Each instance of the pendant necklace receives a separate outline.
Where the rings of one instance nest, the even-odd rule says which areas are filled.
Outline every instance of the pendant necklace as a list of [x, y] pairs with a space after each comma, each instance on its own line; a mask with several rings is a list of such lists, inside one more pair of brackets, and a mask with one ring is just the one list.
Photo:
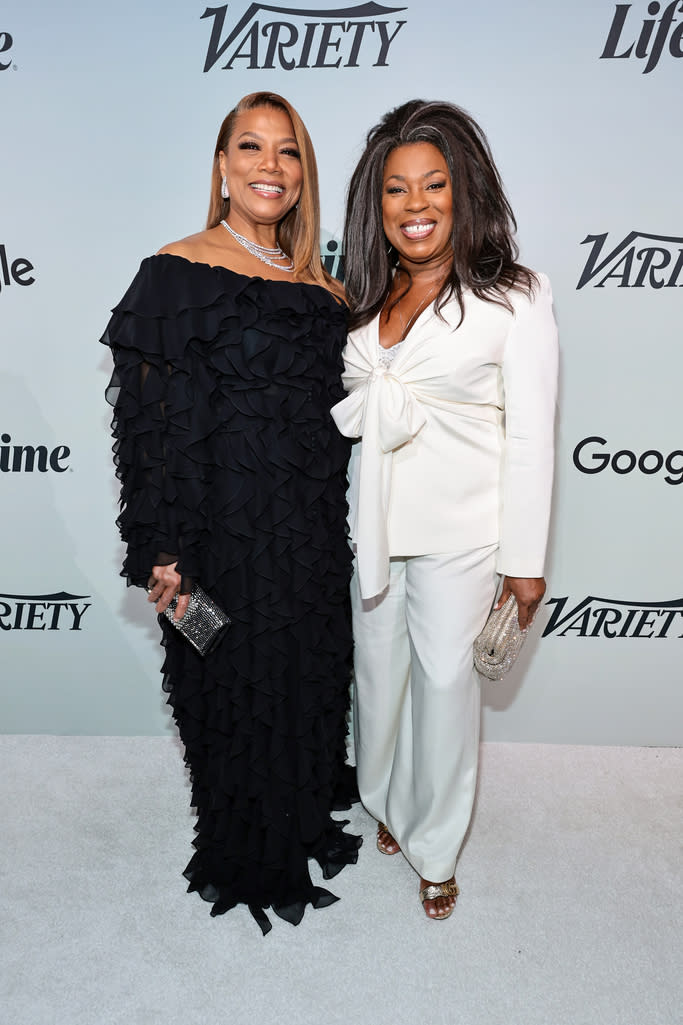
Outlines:
[[421, 302], [417, 307], [407, 322], [405, 324], [401, 309], [401, 301], [399, 296], [397, 303], [397, 309], [402, 330], [401, 337], [401, 342], [405, 339], [414, 320], [427, 308], [429, 299], [436, 289], [437, 285], [433, 284]]
[[[225, 220], [221, 220], [220, 224], [228, 231], [235, 241], [255, 257], [265, 264], [280, 270], [290, 273], [294, 270], [294, 261], [278, 246], [271, 248], [265, 247], [245, 237], [234, 230]], [[289, 266], [284, 266], [275, 262], [277, 260], [289, 260]]]

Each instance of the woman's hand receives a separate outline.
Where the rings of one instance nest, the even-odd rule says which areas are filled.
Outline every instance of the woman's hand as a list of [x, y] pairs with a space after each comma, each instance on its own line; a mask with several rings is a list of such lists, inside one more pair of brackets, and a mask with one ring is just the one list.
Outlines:
[[[175, 570], [176, 563], [168, 565], [154, 566], [152, 570], [152, 576], [149, 582], [151, 589], [147, 600], [156, 604], [157, 613], [163, 613], [179, 590], [181, 582], [181, 577]], [[178, 595], [178, 600], [173, 619], [180, 620], [187, 610], [190, 598], [190, 594]]]
[[530, 625], [537, 609], [546, 591], [546, 583], [544, 578], [521, 578], [504, 576], [502, 594], [494, 607], [499, 610], [511, 594], [515, 596], [518, 606], [518, 617], [520, 628], [524, 629]]

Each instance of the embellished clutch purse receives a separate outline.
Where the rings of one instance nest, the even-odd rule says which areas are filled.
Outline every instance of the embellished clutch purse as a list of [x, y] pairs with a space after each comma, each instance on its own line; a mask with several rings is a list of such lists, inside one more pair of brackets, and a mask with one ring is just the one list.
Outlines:
[[190, 601], [186, 612], [178, 621], [173, 618], [177, 603], [177, 596], [174, 597], [163, 614], [187, 641], [203, 656], [215, 645], [231, 622], [230, 618], [206, 593], [199, 585], [195, 584], [190, 595]]
[[475, 640], [473, 648], [475, 668], [484, 676], [491, 680], [501, 680], [511, 667], [517, 658], [526, 638], [528, 627], [523, 630], [519, 626], [517, 602], [514, 595], [510, 595], [502, 607], [491, 612], [482, 631]]

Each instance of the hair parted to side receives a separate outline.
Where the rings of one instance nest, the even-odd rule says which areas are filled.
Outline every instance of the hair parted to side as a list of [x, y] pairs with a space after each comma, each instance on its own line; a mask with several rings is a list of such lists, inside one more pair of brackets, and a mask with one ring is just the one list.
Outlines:
[[365, 148], [349, 184], [344, 240], [346, 294], [351, 307], [351, 327], [358, 327], [370, 321], [381, 309], [390, 290], [393, 272], [399, 257], [389, 246], [383, 229], [382, 204], [384, 166], [388, 156], [396, 147], [419, 142], [431, 143], [441, 151], [448, 166], [453, 195], [452, 268], [435, 300], [434, 307], [438, 311], [451, 296], [455, 296], [464, 317], [463, 290], [469, 289], [480, 298], [513, 309], [506, 292], [515, 288], [531, 293], [536, 283], [535, 274], [517, 262], [518, 250], [513, 238], [516, 222], [484, 132], [465, 110], [449, 102], [412, 100], [388, 112], [368, 133]]
[[280, 95], [268, 92], [256, 92], [244, 96], [224, 119], [219, 131], [214, 153], [211, 182], [210, 201], [206, 227], [213, 228], [229, 215], [230, 199], [224, 200], [221, 195], [221, 177], [219, 165], [219, 153], [226, 152], [238, 116], [243, 112], [263, 107], [270, 107], [284, 111], [291, 120], [302, 166], [302, 189], [298, 204], [288, 212], [278, 226], [278, 243], [294, 262], [293, 278], [321, 285], [340, 298], [344, 298], [344, 288], [323, 269], [320, 253], [320, 209], [317, 164], [311, 139], [301, 118], [293, 106]]

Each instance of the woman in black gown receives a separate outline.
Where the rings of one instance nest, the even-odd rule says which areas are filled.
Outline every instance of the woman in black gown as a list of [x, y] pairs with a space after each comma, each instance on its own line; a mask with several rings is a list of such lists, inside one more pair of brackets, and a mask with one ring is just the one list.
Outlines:
[[216, 145], [208, 229], [170, 245], [145, 261], [112, 317], [103, 341], [111, 347], [115, 368], [108, 397], [114, 404], [115, 461], [122, 486], [119, 525], [127, 550], [122, 574], [134, 585], [152, 584], [151, 598], [160, 614], [179, 593], [177, 618], [184, 613], [194, 580], [232, 617], [232, 624], [215, 649], [202, 659], [163, 616], [161, 620], [165, 650], [164, 683], [185, 750], [198, 817], [196, 851], [185, 871], [190, 887], [211, 903], [213, 916], [245, 902], [265, 933], [271, 928], [264, 907], [297, 925], [308, 903], [322, 908], [337, 898], [311, 882], [307, 860], [314, 856], [328, 879], [357, 858], [360, 838], [347, 835], [329, 813], [354, 798], [344, 757], [351, 643], [347, 589], [352, 561], [346, 535], [345, 472], [348, 450], [328, 411], [343, 395], [340, 378], [346, 319], [340, 286], [323, 271], [319, 253], [319, 207], [315, 159], [308, 132], [289, 102], [273, 94], [259, 93], [244, 97], [222, 124]]

